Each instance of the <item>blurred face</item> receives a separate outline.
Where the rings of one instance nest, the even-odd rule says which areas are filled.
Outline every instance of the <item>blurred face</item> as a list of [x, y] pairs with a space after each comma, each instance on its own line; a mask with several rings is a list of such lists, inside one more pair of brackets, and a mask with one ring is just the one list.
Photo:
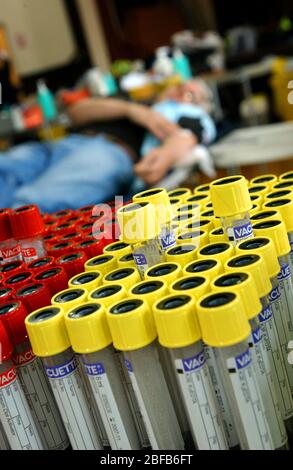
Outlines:
[[176, 86], [170, 88], [165, 91], [163, 95], [163, 99], [171, 99], [178, 102], [183, 103], [187, 103], [199, 105], [206, 103], [209, 98], [206, 91], [200, 82], [195, 81], [194, 79], [183, 84]]

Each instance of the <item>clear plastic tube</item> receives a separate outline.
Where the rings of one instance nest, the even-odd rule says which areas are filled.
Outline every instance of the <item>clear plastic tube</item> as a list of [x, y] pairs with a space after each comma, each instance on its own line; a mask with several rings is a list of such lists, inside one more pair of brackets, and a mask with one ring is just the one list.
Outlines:
[[5, 433], [2, 425], [0, 421], [0, 450], [10, 450], [10, 447]]
[[36, 237], [38, 238], [25, 239], [20, 241], [21, 251], [23, 259], [23, 261], [27, 264], [35, 260], [46, 256], [48, 254], [47, 253], [44, 241], [41, 237]]
[[164, 252], [161, 247], [161, 244], [158, 238], [151, 240], [141, 243], [137, 243], [132, 245], [133, 255], [137, 268], [140, 274], [142, 281], [145, 277], [145, 273], [149, 268], [161, 263], [165, 260]]
[[5, 242], [0, 242], [0, 265], [16, 261], [22, 261], [22, 257], [21, 250], [19, 243], [15, 240], [14, 239], [11, 239], [7, 240], [3, 241]]
[[245, 213], [238, 214], [233, 216], [221, 218], [222, 226], [227, 237], [227, 241], [228, 241], [236, 245], [247, 239], [254, 237], [252, 225], [250, 218], [249, 212], [243, 212]]

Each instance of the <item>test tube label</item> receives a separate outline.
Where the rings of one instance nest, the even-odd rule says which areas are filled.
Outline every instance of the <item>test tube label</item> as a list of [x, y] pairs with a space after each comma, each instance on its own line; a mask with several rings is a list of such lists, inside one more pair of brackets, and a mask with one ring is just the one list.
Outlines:
[[37, 253], [35, 249], [36, 248], [25, 248], [20, 251], [22, 251], [22, 255], [24, 260], [27, 264], [36, 259]]
[[204, 350], [191, 358], [179, 359], [175, 360], [175, 365], [179, 381], [183, 394], [190, 419], [197, 446], [199, 450], [224, 450], [228, 448], [224, 434], [224, 430], [221, 425], [221, 420], [217, 409], [216, 398], [213, 394], [212, 385], [209, 375]]
[[242, 241], [253, 237], [253, 230], [252, 223], [249, 221], [244, 224], [236, 226], [231, 227], [227, 229], [227, 233], [229, 240], [229, 241], [238, 243]]
[[72, 446], [74, 450], [100, 450], [101, 446], [96, 431], [92, 422], [92, 418], [88, 407], [76, 359], [72, 358], [70, 361], [58, 366], [45, 367], [47, 375], [51, 384], [56, 401], [60, 408], [60, 412], [68, 434]]
[[175, 235], [173, 231], [169, 231], [160, 235], [159, 239], [161, 247], [163, 251], [166, 251], [176, 245], [176, 239]]
[[286, 372], [282, 358], [282, 352], [275, 323], [273, 317], [273, 313], [272, 306], [270, 305], [263, 309], [258, 318], [263, 332], [263, 342], [270, 359], [271, 367], [278, 398], [284, 419], [287, 419], [293, 416], [293, 402]]
[[134, 254], [134, 259], [137, 266], [145, 266], [143, 267], [147, 266], [147, 261], [146, 257], [142, 254]]
[[5, 434], [2, 424], [0, 422], [0, 450], [10, 450], [10, 447]]
[[12, 450], [42, 450], [43, 447], [37, 431], [35, 428], [32, 417], [17, 377], [15, 368], [12, 367], [0, 375], [0, 417], [7, 439]]
[[145, 427], [147, 431], [148, 437], [153, 451], [154, 450], [160, 450], [158, 443], [156, 439], [154, 429], [153, 431], [152, 425], [145, 406], [144, 401], [139, 388], [131, 362], [129, 360], [125, 360], [125, 366], [127, 370], [134, 390], [140, 409]]
[[285, 445], [287, 441], [287, 436], [282, 417], [279, 403], [273, 381], [271, 368], [263, 339], [263, 332], [260, 326], [252, 330], [252, 336], [253, 346], [251, 350], [254, 368], [256, 373], [256, 377], [259, 385], [262, 397], [266, 407], [266, 415], [273, 442], [276, 449], [278, 449]]
[[249, 448], [255, 450], [273, 450], [273, 446], [267, 425], [262, 401], [252, 366], [252, 358], [249, 350], [246, 350], [245, 352], [235, 357], [228, 358], [226, 363], [235, 398], [237, 401], [238, 407]]
[[211, 378], [213, 387], [215, 391], [218, 402], [221, 412], [226, 434], [228, 440], [229, 448], [233, 448], [239, 445], [239, 440], [237, 434], [235, 425], [228, 399], [221, 377], [219, 373], [219, 367], [217, 363], [216, 354], [216, 350], [204, 344], [204, 349]]
[[127, 433], [124, 426], [123, 421], [118, 408], [106, 371], [102, 363], [98, 363], [94, 364], [85, 364], [85, 367], [94, 395], [98, 402], [98, 407], [102, 417], [109, 439], [112, 450], [131, 450], [131, 445], [127, 437]]
[[52, 450], [63, 450], [67, 448], [69, 444], [67, 436], [56, 404], [41, 362], [33, 353], [30, 347], [27, 350], [13, 356], [13, 361], [17, 371], [22, 387], [31, 409], [35, 414], [37, 423], [39, 423], [39, 431], [46, 448]]
[[16, 245], [16, 246], [0, 250], [0, 262], [4, 264], [7, 263], [17, 261], [22, 261], [22, 257], [20, 245]]

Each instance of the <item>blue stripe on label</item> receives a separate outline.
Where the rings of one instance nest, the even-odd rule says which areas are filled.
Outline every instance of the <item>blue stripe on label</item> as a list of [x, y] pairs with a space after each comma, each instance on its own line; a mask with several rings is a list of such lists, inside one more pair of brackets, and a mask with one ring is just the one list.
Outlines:
[[245, 368], [249, 365], [250, 365], [252, 360], [251, 355], [249, 350], [246, 351], [240, 355], [235, 357], [236, 365], [237, 369], [240, 370]]
[[86, 371], [87, 375], [91, 376], [95, 376], [102, 375], [106, 373], [105, 369], [102, 363], [96, 363], [94, 364], [84, 364], [85, 366]]
[[255, 345], [259, 343], [261, 341], [262, 337], [262, 332], [260, 327], [259, 326], [256, 330], [252, 331], [252, 333], [253, 341]]
[[125, 360], [125, 366], [126, 368], [129, 372], [133, 372], [133, 368], [131, 362], [129, 360]]
[[45, 367], [46, 373], [49, 379], [58, 379], [66, 377], [74, 372], [77, 368], [77, 363], [75, 358], [72, 359], [72, 360], [64, 364], [58, 366], [46, 367], [48, 366]]
[[191, 372], [200, 369], [205, 364], [206, 360], [205, 355], [203, 349], [201, 352], [194, 356], [190, 358], [187, 358], [182, 360], [183, 364], [184, 372]]
[[270, 302], [274, 302], [278, 300], [281, 296], [280, 290], [279, 287], [277, 287], [273, 289], [272, 290], [269, 295], [269, 298]]
[[160, 242], [162, 249], [166, 251], [168, 249], [172, 247], [176, 244], [176, 238], [174, 233], [173, 232], [169, 232], [162, 235], [160, 237]]
[[291, 270], [289, 265], [287, 264], [285, 265], [283, 265], [279, 274], [278, 275], [278, 280], [281, 281], [286, 279], [290, 277], [291, 273]]
[[233, 227], [234, 234], [235, 240], [240, 240], [245, 239], [249, 237], [253, 234], [253, 230], [251, 222], [247, 222], [247, 223], [241, 226], [235, 227]]
[[146, 257], [142, 254], [134, 254], [134, 259], [137, 266], [140, 266], [147, 265], [147, 261]]
[[271, 319], [273, 314], [271, 305], [263, 309], [261, 313], [259, 314], [258, 318], [261, 323], [263, 323]]

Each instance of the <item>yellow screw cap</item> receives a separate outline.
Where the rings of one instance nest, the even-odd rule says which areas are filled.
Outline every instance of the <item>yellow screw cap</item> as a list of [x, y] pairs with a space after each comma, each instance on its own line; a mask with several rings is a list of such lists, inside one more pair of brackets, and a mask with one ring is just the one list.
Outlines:
[[197, 204], [203, 209], [207, 203], [211, 202], [211, 197], [209, 193], [194, 193], [193, 195], [186, 198], [185, 201], [186, 204], [191, 204], [195, 203]]
[[133, 286], [129, 293], [129, 297], [134, 298], [140, 298], [148, 303], [152, 307], [157, 300], [167, 295], [169, 292], [168, 284], [160, 280], [147, 280], [149, 281], [144, 281], [137, 284]]
[[160, 280], [167, 283], [168, 285], [177, 279], [182, 275], [182, 268], [180, 264], [171, 262], [173, 263], [161, 263], [155, 266], [148, 269], [145, 275], [145, 278], [151, 280]]
[[284, 173], [280, 176], [279, 180], [282, 181], [286, 181], [293, 180], [293, 171], [288, 172]]
[[261, 210], [262, 207], [261, 204], [253, 204], [252, 208], [249, 212], [250, 217], [251, 217]]
[[231, 271], [231, 272], [221, 275], [214, 279], [211, 285], [211, 290], [217, 292], [221, 292], [225, 291], [229, 292], [233, 292], [239, 295], [242, 301], [248, 321], [254, 318], [262, 311], [262, 307], [256, 285], [254, 279], [250, 273], [235, 271]]
[[125, 269], [120, 269], [113, 271], [105, 276], [103, 279], [103, 283], [104, 285], [113, 284], [117, 284], [117, 283], [124, 286], [127, 292], [132, 288], [132, 286], [139, 282], [141, 279], [138, 270], [135, 268], [123, 268]]
[[174, 262], [180, 264], [182, 268], [184, 267], [191, 262], [195, 260], [196, 260], [197, 256], [196, 255], [198, 248], [196, 245], [192, 244], [180, 244], [167, 250], [166, 253], [166, 262], [170, 263]]
[[247, 240], [243, 242], [236, 247], [236, 254], [240, 256], [241, 255], [248, 254], [252, 252], [259, 255], [263, 257], [266, 264], [269, 275], [271, 279], [278, 275], [280, 271], [280, 267], [276, 251], [275, 246], [271, 238], [265, 237], [255, 237], [255, 238]]
[[176, 215], [180, 216], [180, 214], [189, 213], [194, 215], [198, 215], [198, 219], [200, 216], [201, 207], [199, 204], [195, 203], [191, 203], [187, 204], [181, 204], [176, 210]]
[[250, 195], [248, 191], [248, 186], [247, 181], [244, 176], [237, 176], [233, 177], [227, 177], [216, 181], [211, 184], [211, 195], [215, 216], [220, 217], [227, 217], [242, 213], [247, 212], [251, 209], [252, 203], [251, 205]]
[[132, 253], [131, 247], [129, 244], [122, 242], [116, 242], [107, 246], [103, 249], [103, 253], [106, 255], [110, 255], [114, 256], [117, 260], [122, 257], [122, 256], [127, 255]]
[[221, 228], [216, 228], [209, 233], [209, 242], [210, 244], [226, 242], [227, 241], [227, 237], [223, 229]]
[[246, 272], [250, 273], [253, 277], [257, 286], [258, 293], [260, 298], [267, 296], [271, 292], [272, 288], [266, 263], [263, 256], [257, 254], [253, 252], [253, 253], [235, 256], [225, 263], [224, 268], [225, 272], [235, 271]]
[[282, 217], [280, 212], [276, 210], [272, 209], [264, 209], [257, 212], [256, 212], [251, 216], [251, 220], [253, 224], [255, 224], [264, 220], [282, 220]]
[[113, 303], [118, 302], [123, 299], [127, 297], [127, 292], [124, 286], [116, 284], [112, 284], [110, 285], [106, 285], [98, 288], [94, 290], [89, 294], [88, 299], [91, 302], [96, 302], [102, 305], [106, 308], [110, 307]]
[[60, 354], [70, 348], [71, 344], [66, 329], [64, 319], [64, 310], [58, 306], [53, 306], [40, 309], [32, 313], [26, 318], [25, 323], [32, 348], [35, 355], [39, 357], [48, 357]]
[[169, 198], [172, 209], [173, 216], [175, 216], [176, 212], [176, 211], [180, 206], [181, 204], [182, 206], [182, 201], [180, 199], [176, 198]]
[[77, 354], [90, 354], [102, 350], [107, 347], [112, 343], [112, 339], [106, 317], [106, 311], [104, 307], [97, 302], [87, 302], [69, 311], [65, 316], [65, 324], [72, 348]]
[[130, 351], [140, 349], [152, 343], [157, 338], [157, 333], [154, 321], [153, 315], [147, 302], [139, 299], [129, 299], [111, 306], [107, 313], [107, 320], [113, 340], [114, 347], [121, 351]]
[[261, 196], [263, 198], [271, 191], [271, 187], [268, 185], [263, 185], [255, 186], [257, 185], [253, 185], [249, 187], [249, 192], [250, 196], [257, 195]]
[[271, 238], [274, 242], [278, 257], [285, 256], [290, 253], [291, 249], [285, 225], [283, 221], [279, 220], [265, 220], [254, 225], [253, 228], [255, 236], [263, 237], [262, 236]]
[[[138, 204], [131, 204], [122, 208], [117, 211], [117, 216], [121, 232], [121, 238], [125, 243], [134, 244], [156, 238], [160, 234], [161, 228], [158, 219], [157, 221], [155, 206], [147, 202]], [[119, 252], [119, 258], [121, 255]]]
[[188, 346], [198, 342], [201, 338], [201, 333], [199, 323], [197, 318], [195, 301], [192, 296], [182, 294], [178, 294], [165, 297], [156, 303], [153, 310], [156, 325], [158, 333], [158, 340], [161, 345], [167, 348], [180, 348]]
[[292, 190], [293, 188], [293, 178], [292, 180], [284, 181], [278, 183], [273, 186], [272, 187], [271, 191], [273, 192], [283, 190]]
[[182, 202], [183, 201], [192, 194], [191, 190], [187, 188], [179, 188], [168, 192], [168, 195], [170, 199], [174, 199], [174, 198], [178, 199]]
[[204, 230], [208, 232], [212, 230], [214, 228], [213, 221], [209, 219], [203, 218], [197, 219], [195, 216], [194, 220], [190, 221], [188, 224], [184, 225], [182, 224], [181, 228], [182, 226], [181, 232], [192, 231], [196, 230], [196, 229], [200, 230]]
[[133, 255], [132, 253], [125, 255], [118, 259], [118, 268], [125, 268], [130, 267], [135, 268], [136, 266]]
[[142, 192], [138, 194], [133, 197], [133, 202], [139, 204], [145, 202], [152, 203], [155, 207], [157, 220], [158, 220], [160, 225], [163, 225], [171, 221], [173, 217], [173, 211], [171, 203], [170, 205], [170, 200], [166, 189], [160, 188], [155, 188]]
[[223, 267], [221, 262], [217, 260], [207, 259], [204, 259], [191, 263], [184, 268], [183, 273], [185, 276], [196, 275], [203, 276], [210, 281], [219, 274], [223, 272]]
[[278, 178], [276, 175], [270, 174], [266, 174], [268, 175], [257, 176], [259, 177], [253, 178], [250, 182], [250, 184], [251, 186], [256, 185], [256, 186], [263, 185], [271, 187], [276, 183], [278, 182]]
[[257, 194], [254, 194], [250, 196], [251, 201], [253, 204], [257, 204], [261, 205], [263, 200], [263, 197], [262, 196]]
[[263, 207], [263, 208], [268, 210], [273, 209], [279, 211], [286, 226], [287, 231], [288, 233], [293, 232], [293, 200], [287, 199], [278, 199], [274, 201], [266, 202]]
[[183, 295], [189, 295], [197, 299], [198, 299], [202, 296], [209, 291], [209, 287], [210, 283], [209, 279], [199, 275], [190, 275], [190, 274], [179, 278], [178, 280], [171, 284], [170, 291], [172, 294]]
[[110, 255], [101, 255], [88, 260], [85, 266], [85, 271], [88, 272], [93, 271], [97, 271], [97, 270], [103, 274], [104, 275], [116, 269], [117, 269], [118, 265], [117, 264], [117, 260], [114, 256]]
[[52, 305], [58, 307], [62, 307], [63, 311], [66, 313], [71, 309], [80, 304], [87, 301], [88, 291], [82, 287], [76, 288], [70, 288], [59, 293], [54, 296], [51, 301]]
[[288, 189], [284, 189], [284, 190], [273, 191], [268, 193], [265, 197], [264, 199], [264, 203], [275, 200], [280, 199], [288, 199], [293, 200], [293, 190]]
[[201, 247], [206, 245], [209, 241], [209, 236], [207, 231], [205, 230], [194, 230], [196, 231], [191, 231], [183, 232], [179, 235], [177, 239], [177, 243], [178, 245], [187, 244], [192, 244], [198, 247]]
[[235, 251], [234, 245], [228, 242], [223, 242], [221, 243], [214, 243], [207, 245], [199, 250], [197, 254], [198, 254], [198, 259], [212, 259], [220, 261], [223, 264], [230, 258], [234, 255]]
[[76, 288], [81, 287], [83, 288], [89, 293], [94, 289], [101, 285], [102, 281], [102, 277], [103, 278], [101, 273], [97, 271], [90, 271], [92, 272], [87, 272], [74, 276], [69, 282], [69, 288]]
[[232, 292], [223, 291], [202, 297], [197, 303], [197, 311], [202, 333], [203, 340], [208, 346], [215, 347], [227, 347], [235, 345], [246, 339], [251, 334], [251, 329], [245, 313], [245, 309], [239, 295]]
[[210, 192], [210, 184], [206, 184], [198, 186], [194, 189], [194, 193], [205, 193], [209, 194]]
[[196, 225], [199, 225], [199, 213], [195, 214], [192, 212], [178, 213], [178, 211], [175, 217], [174, 217], [172, 222], [178, 224], [180, 230], [187, 225], [189, 225], [193, 227], [193, 228], [198, 226]]

